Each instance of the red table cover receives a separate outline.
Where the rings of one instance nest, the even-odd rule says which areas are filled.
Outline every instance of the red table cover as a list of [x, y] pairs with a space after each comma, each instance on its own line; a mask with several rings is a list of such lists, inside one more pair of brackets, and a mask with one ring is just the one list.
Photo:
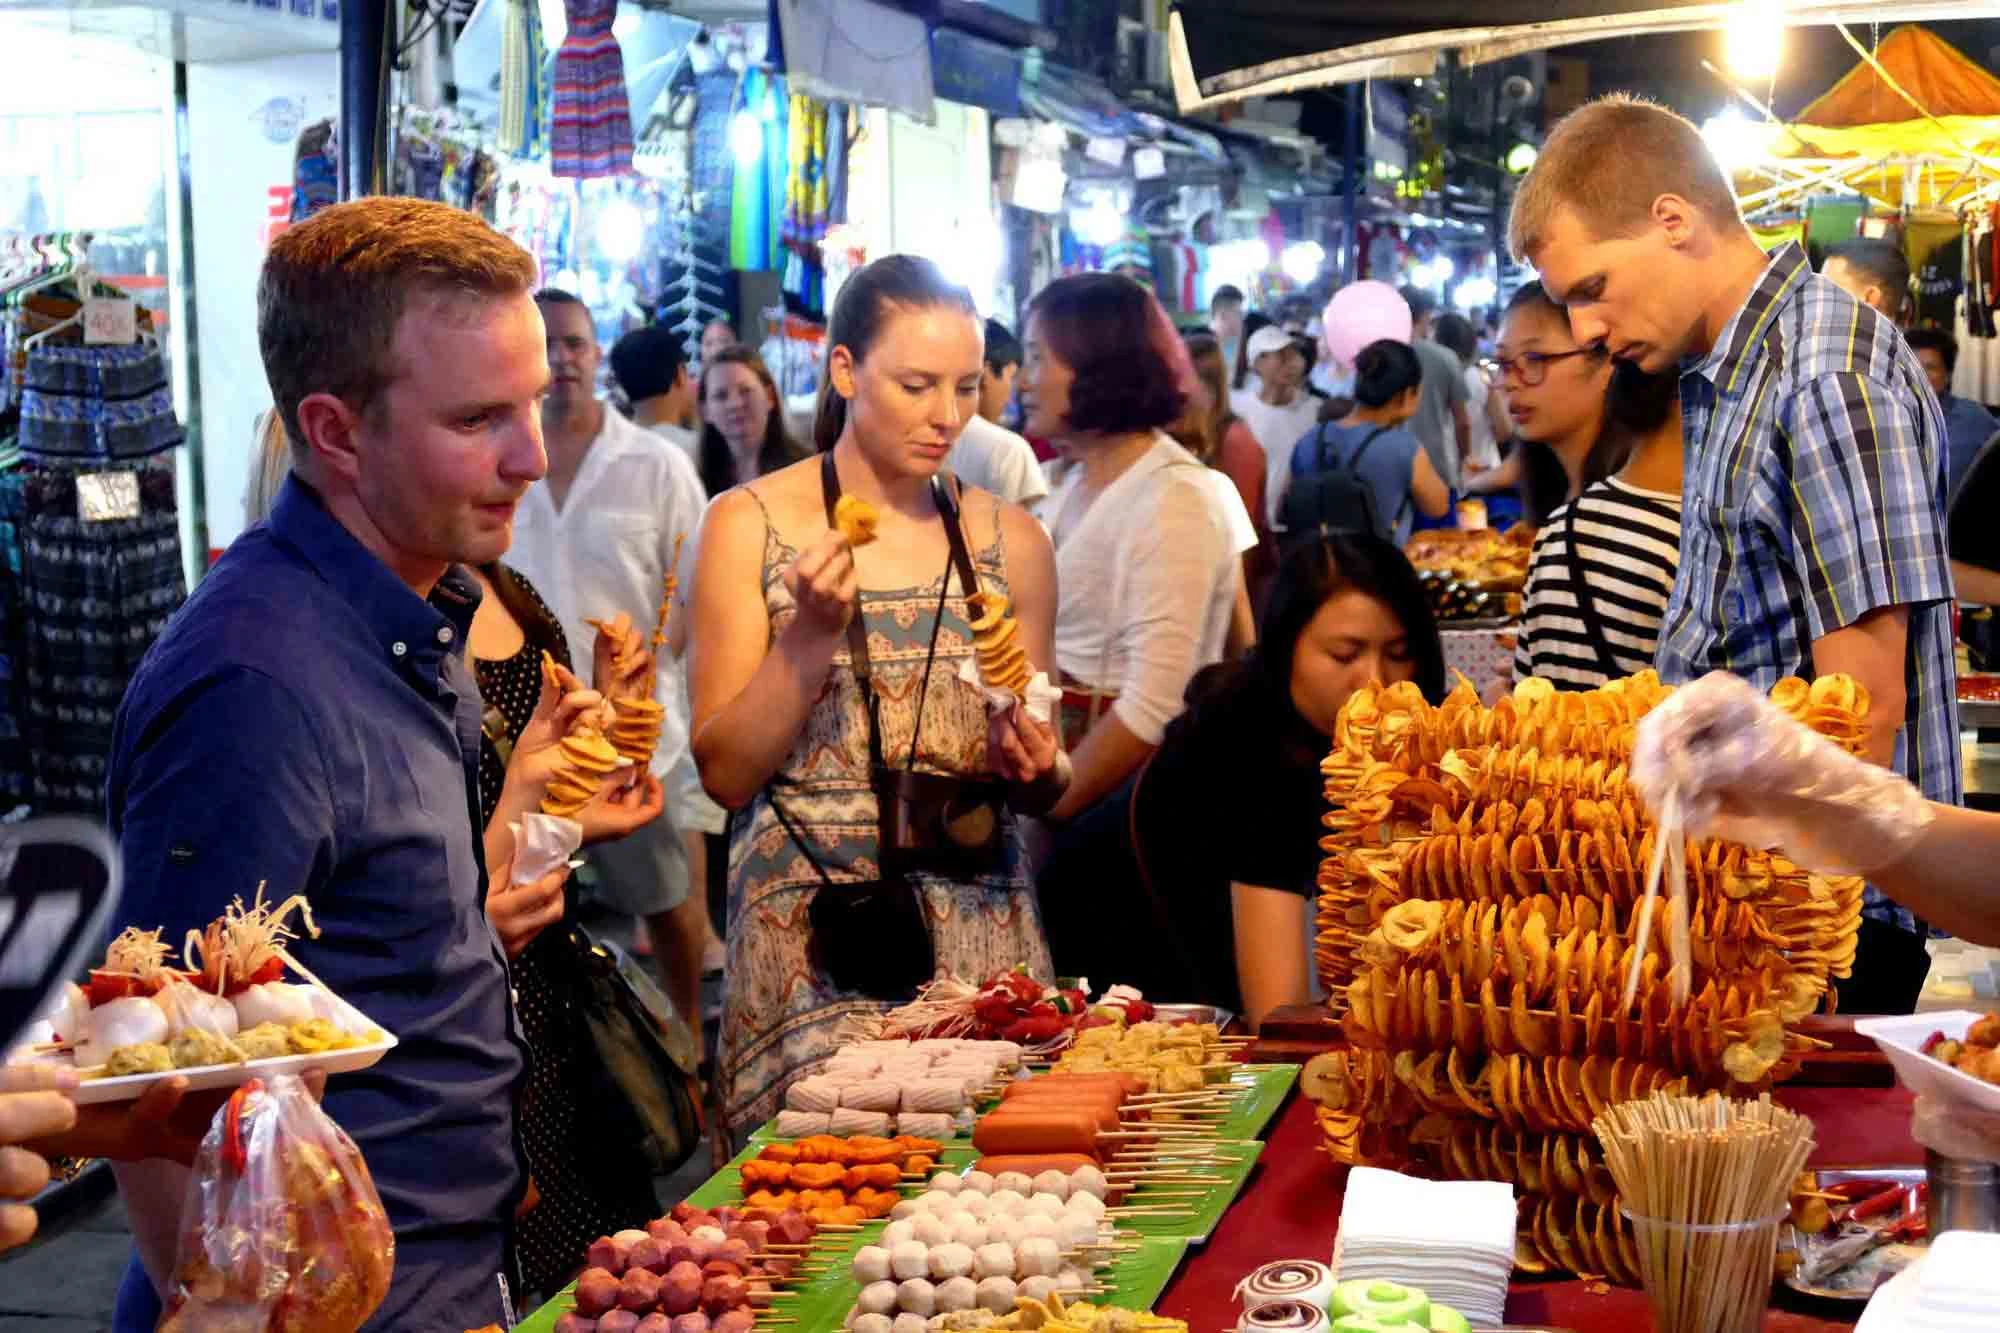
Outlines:
[[[1205, 1247], [1194, 1249], [1156, 1307], [1161, 1314], [1187, 1321], [1193, 1333], [1221, 1333], [1235, 1327], [1241, 1312], [1231, 1293], [1239, 1280], [1262, 1264], [1281, 1259], [1330, 1260], [1341, 1207], [1345, 1170], [1326, 1159], [1310, 1104], [1295, 1093], [1274, 1123], [1257, 1171]], [[1909, 1135], [1910, 1095], [1901, 1088], [1782, 1088], [1777, 1099], [1815, 1121], [1817, 1146], [1811, 1164], [1818, 1166], [1898, 1166], [1920, 1164], [1924, 1155]], [[1506, 1311], [1510, 1323], [1568, 1328], [1580, 1333], [1636, 1333], [1650, 1324], [1644, 1293], [1603, 1283], [1568, 1280], [1518, 1280], [1511, 1286]], [[1850, 1328], [1857, 1306], [1846, 1320], [1776, 1308], [1765, 1315], [1764, 1333], [1819, 1333]]]

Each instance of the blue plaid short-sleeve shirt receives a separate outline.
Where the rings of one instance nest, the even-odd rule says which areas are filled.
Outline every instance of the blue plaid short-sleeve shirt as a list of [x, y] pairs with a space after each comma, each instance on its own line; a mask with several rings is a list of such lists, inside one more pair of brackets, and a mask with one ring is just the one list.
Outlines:
[[[1752, 294], [1705, 358], [1683, 365], [1681, 392], [1687, 453], [1679, 577], [1665, 614], [1657, 661], [1663, 679], [1683, 683], [1712, 670], [1729, 670], [1765, 690], [1787, 675], [1813, 677], [1813, 641], [1883, 607], [1909, 607], [1905, 723], [1896, 744], [1896, 767], [1931, 799], [1958, 804], [1962, 782], [1956, 707], [1950, 603], [1953, 595], [1943, 520], [1945, 425], [1920, 365], [1892, 324], [1811, 271], [1803, 250], [1793, 243], [1778, 250]], [[1914, 930], [1915, 916], [1870, 888], [1866, 914]]]

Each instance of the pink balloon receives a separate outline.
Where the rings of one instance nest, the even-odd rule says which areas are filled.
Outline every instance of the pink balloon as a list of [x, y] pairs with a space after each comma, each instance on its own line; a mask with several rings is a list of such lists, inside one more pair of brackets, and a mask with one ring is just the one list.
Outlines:
[[1408, 344], [1411, 340], [1413, 326], [1410, 308], [1395, 288], [1381, 281], [1366, 280], [1349, 284], [1335, 293], [1321, 315], [1325, 342], [1329, 353], [1343, 366], [1352, 367], [1359, 352], [1374, 341], [1387, 340]]

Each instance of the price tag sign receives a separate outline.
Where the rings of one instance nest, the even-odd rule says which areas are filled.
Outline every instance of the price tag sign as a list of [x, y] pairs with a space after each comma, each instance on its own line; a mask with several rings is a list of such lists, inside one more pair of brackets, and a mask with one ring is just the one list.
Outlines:
[[92, 297], [83, 302], [82, 319], [85, 344], [130, 344], [138, 340], [136, 302], [130, 298], [106, 298]]
[[1114, 167], [1122, 164], [1126, 155], [1127, 143], [1123, 138], [1093, 136], [1088, 141], [1086, 147], [1086, 156], [1092, 160]]
[[1166, 174], [1166, 163], [1163, 150], [1157, 147], [1149, 146], [1137, 150], [1133, 156], [1133, 166], [1135, 177], [1140, 180], [1158, 179]]
[[139, 478], [136, 472], [121, 471], [78, 475], [76, 481], [79, 519], [86, 522], [97, 522], [138, 518], [141, 514]]

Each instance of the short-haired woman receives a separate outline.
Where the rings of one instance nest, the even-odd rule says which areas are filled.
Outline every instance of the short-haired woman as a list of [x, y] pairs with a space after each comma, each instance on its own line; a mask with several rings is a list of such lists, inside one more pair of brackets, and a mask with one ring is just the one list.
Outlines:
[[1193, 377], [1182, 342], [1149, 290], [1126, 277], [1085, 273], [1060, 279], [1041, 292], [1030, 308], [1019, 392], [1029, 436], [1051, 439], [1074, 463], [1041, 507], [1055, 546], [1059, 593], [1054, 648], [1064, 690], [1065, 735], [1074, 743], [1075, 778], [1051, 818], [1066, 819], [1118, 788], [1156, 747], [1194, 672], [1224, 656], [1232, 624], [1247, 607], [1239, 553], [1255, 545], [1255, 536], [1235, 494], [1226, 479], [1204, 467], [1164, 432], [1185, 410]]

